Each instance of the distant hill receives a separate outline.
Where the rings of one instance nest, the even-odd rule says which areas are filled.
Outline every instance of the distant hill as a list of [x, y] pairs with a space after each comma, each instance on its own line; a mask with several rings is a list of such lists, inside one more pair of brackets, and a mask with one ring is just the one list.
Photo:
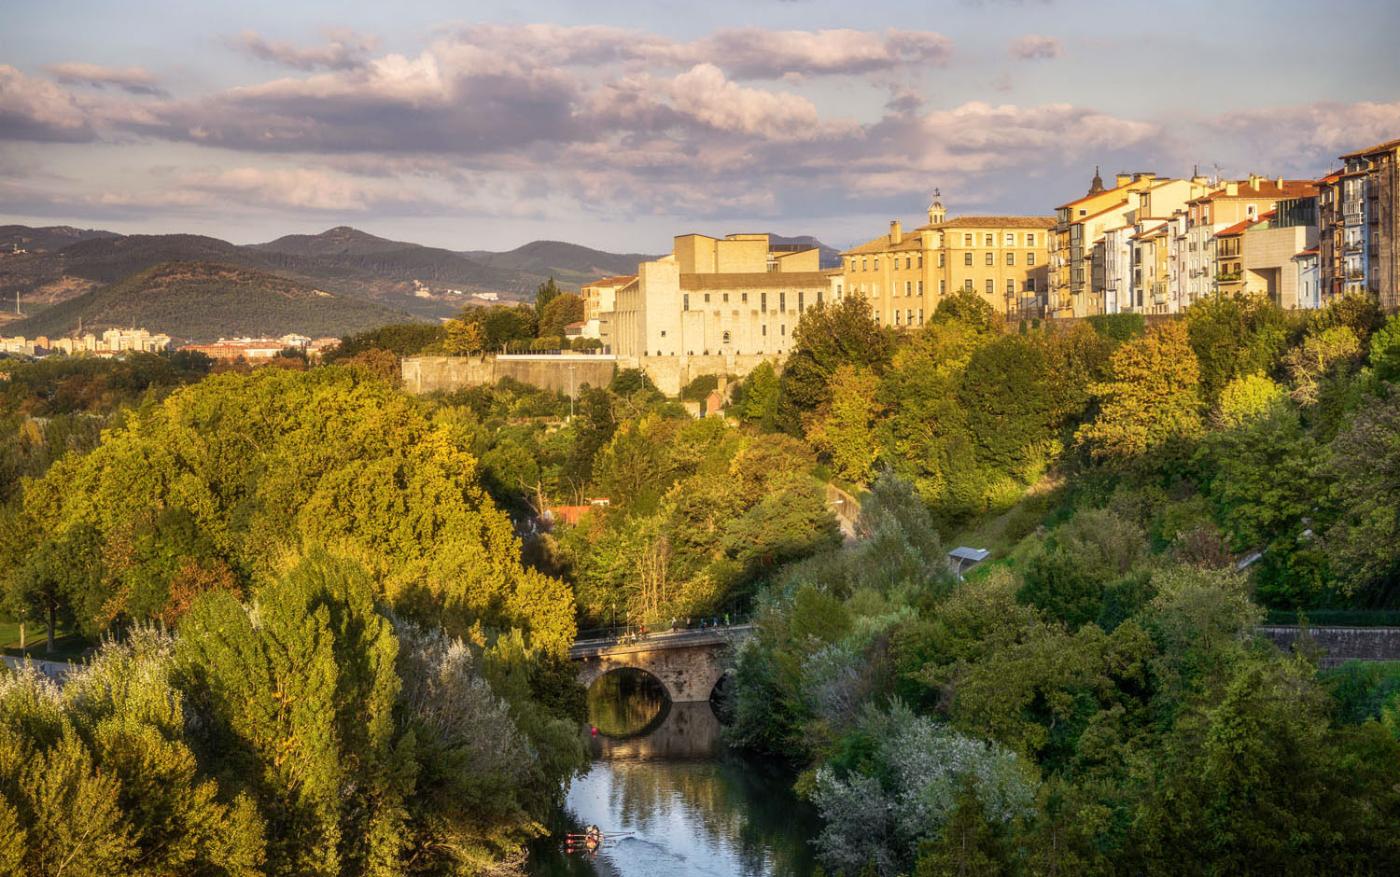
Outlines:
[[412, 319], [408, 314], [364, 299], [329, 292], [299, 281], [234, 265], [205, 262], [165, 262], [135, 273], [125, 279], [56, 304], [31, 317], [8, 325], [7, 331], [28, 336], [67, 334], [81, 324], [86, 331], [118, 327], [143, 327], [181, 340], [206, 341], [220, 337], [278, 335], [294, 332], [314, 337], [336, 336]]
[[607, 276], [635, 273], [640, 262], [658, 258], [653, 255], [634, 253], [611, 253], [565, 242], [540, 240], [531, 242], [509, 251], [465, 251], [461, 255], [487, 266], [512, 270], [531, 275], [543, 283], [551, 275], [562, 285], [573, 287]]
[[70, 226], [32, 227], [17, 225], [1, 225], [0, 230], [0, 254], [11, 252], [16, 248], [32, 251], [50, 252], [76, 242], [96, 238], [118, 236], [113, 232], [91, 229], [78, 229]]
[[305, 256], [323, 257], [328, 256], [358, 256], [420, 247], [415, 244], [388, 240], [348, 226], [339, 226], [315, 235], [287, 235], [266, 243], [250, 245], [251, 249]]
[[770, 245], [793, 245], [814, 246], [819, 249], [820, 264], [822, 268], [835, 268], [841, 266], [840, 251], [833, 247], [827, 245], [814, 237], [807, 235], [792, 237], [770, 234]]

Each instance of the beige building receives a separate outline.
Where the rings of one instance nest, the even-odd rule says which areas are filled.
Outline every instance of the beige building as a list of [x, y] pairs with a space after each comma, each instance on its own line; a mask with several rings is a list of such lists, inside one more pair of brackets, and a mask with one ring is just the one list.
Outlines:
[[580, 287], [580, 295], [584, 303], [584, 322], [598, 319], [600, 314], [613, 311], [615, 306], [616, 294], [618, 290], [637, 281], [637, 275], [620, 275], [600, 279]]
[[636, 280], [616, 287], [613, 311], [601, 313], [601, 336], [622, 367], [642, 367], [664, 392], [673, 394], [697, 375], [713, 373], [744, 375], [762, 360], [780, 361], [792, 346], [792, 334], [806, 309], [839, 295], [839, 271], [821, 271], [817, 248], [772, 246], [767, 234], [735, 234], [720, 238], [692, 233], [676, 237], [672, 254], [639, 265]]
[[865, 297], [880, 324], [913, 328], [924, 324], [944, 297], [960, 290], [975, 292], [998, 312], [1014, 317], [1038, 313], [1035, 306], [1047, 288], [1052, 218], [1029, 216], [965, 216], [949, 219], [937, 195], [929, 209], [929, 223], [906, 233], [898, 220], [891, 221], [889, 233], [842, 253], [841, 285], [843, 293]]

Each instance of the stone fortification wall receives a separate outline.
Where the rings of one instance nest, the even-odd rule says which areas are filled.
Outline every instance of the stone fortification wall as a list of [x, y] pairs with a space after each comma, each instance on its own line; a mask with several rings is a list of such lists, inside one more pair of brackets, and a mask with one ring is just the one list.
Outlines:
[[404, 358], [401, 372], [404, 388], [418, 394], [453, 390], [482, 385], [493, 385], [503, 378], [509, 378], [532, 386], [567, 394], [585, 385], [604, 386], [610, 383], [618, 365], [615, 357], [596, 355], [581, 356], [522, 355], [474, 357], [423, 356]]
[[1257, 632], [1285, 651], [1295, 650], [1317, 651], [1321, 668], [1334, 667], [1351, 660], [1370, 661], [1400, 661], [1400, 627], [1360, 627], [1320, 626], [1305, 628], [1294, 626], [1269, 626], [1259, 627]]

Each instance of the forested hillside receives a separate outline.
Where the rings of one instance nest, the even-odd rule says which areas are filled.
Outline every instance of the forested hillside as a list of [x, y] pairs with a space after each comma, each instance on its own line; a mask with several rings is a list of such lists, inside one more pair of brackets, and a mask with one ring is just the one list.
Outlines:
[[405, 320], [408, 315], [365, 300], [321, 290], [287, 278], [213, 262], [167, 262], [53, 306], [12, 325], [9, 331], [30, 336], [60, 336], [76, 330], [81, 322], [83, 330], [98, 332], [107, 328], [142, 327], [183, 340], [208, 341], [221, 337], [272, 336], [297, 333], [313, 337], [336, 336]]

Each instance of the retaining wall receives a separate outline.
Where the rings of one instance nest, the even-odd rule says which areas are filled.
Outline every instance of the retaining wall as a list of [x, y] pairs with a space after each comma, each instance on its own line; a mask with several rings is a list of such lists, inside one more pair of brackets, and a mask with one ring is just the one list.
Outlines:
[[1305, 628], [1294, 626], [1269, 625], [1258, 628], [1257, 632], [1285, 651], [1299, 650], [1308, 651], [1315, 650], [1319, 655], [1319, 667], [1335, 667], [1350, 660], [1371, 661], [1400, 661], [1400, 627], [1369, 627], [1318, 626]]

